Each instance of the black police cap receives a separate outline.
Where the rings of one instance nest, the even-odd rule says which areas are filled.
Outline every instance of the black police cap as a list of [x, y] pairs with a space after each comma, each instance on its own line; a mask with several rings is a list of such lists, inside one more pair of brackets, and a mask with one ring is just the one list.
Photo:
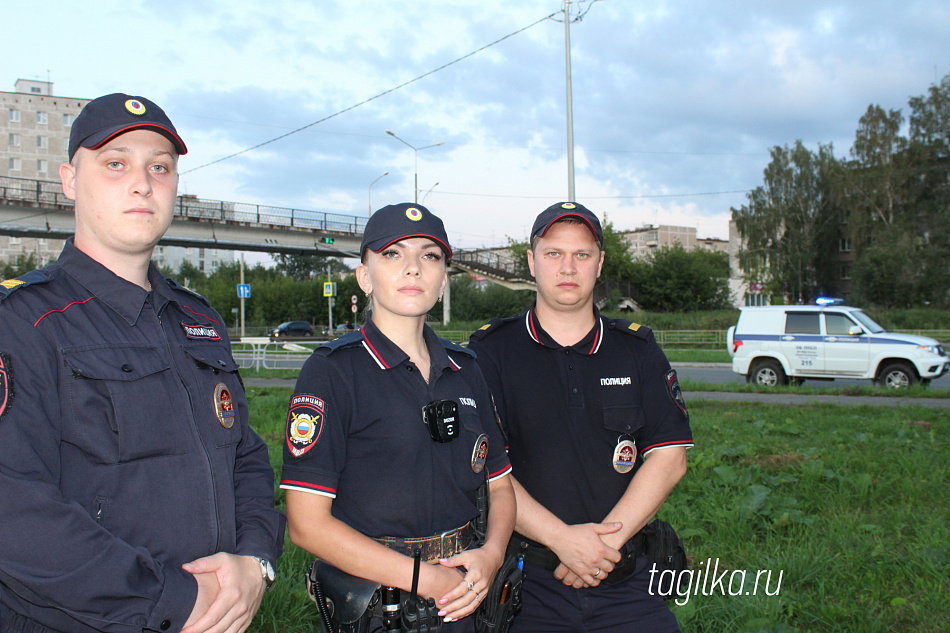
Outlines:
[[368, 248], [374, 252], [378, 252], [400, 240], [415, 237], [429, 238], [438, 244], [446, 254], [448, 258], [452, 258], [452, 251], [449, 245], [447, 235], [442, 221], [425, 207], [415, 203], [401, 203], [386, 206], [376, 211], [367, 222], [360, 249], [361, 255]]
[[117, 136], [135, 129], [150, 129], [165, 136], [171, 141], [179, 155], [187, 154], [187, 149], [169, 118], [161, 108], [149, 100], [142, 97], [135, 97], [120, 93], [115, 93], [97, 98], [86, 104], [73, 123], [71, 129], [68, 150], [69, 161], [71, 161], [79, 147], [97, 149]]
[[560, 202], [549, 207], [537, 216], [532, 228], [530, 242], [537, 237], [543, 237], [554, 223], [565, 218], [577, 218], [587, 225], [602, 249], [604, 240], [602, 227], [598, 218], [584, 206], [575, 202]]

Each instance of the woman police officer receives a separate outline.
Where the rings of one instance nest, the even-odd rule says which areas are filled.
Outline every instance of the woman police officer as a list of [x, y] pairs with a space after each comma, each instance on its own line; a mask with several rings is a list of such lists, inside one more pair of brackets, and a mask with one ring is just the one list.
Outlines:
[[[357, 281], [372, 303], [365, 326], [315, 350], [301, 371], [289, 409], [281, 484], [286, 491], [289, 534], [293, 542], [344, 573], [409, 592], [414, 574], [413, 553], [420, 550], [423, 564], [418, 575], [418, 595], [433, 599], [448, 631], [473, 631], [473, 618], [462, 619], [475, 611], [503, 561], [515, 514], [514, 494], [508, 477], [510, 466], [488, 388], [471, 352], [437, 337], [425, 323], [426, 314], [440, 298], [447, 281], [447, 261], [452, 254], [442, 221], [421, 205], [404, 203], [380, 208], [367, 223], [361, 247], [362, 260], [356, 271]], [[477, 518], [476, 490], [488, 479], [491, 504], [484, 543], [474, 549], [472, 521]]]

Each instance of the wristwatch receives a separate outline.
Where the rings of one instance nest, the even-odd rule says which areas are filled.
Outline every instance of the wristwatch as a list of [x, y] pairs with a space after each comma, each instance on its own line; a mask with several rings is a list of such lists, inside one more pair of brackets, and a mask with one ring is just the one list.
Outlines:
[[270, 561], [264, 558], [258, 557], [254, 557], [255, 559], [260, 565], [262, 577], [265, 582], [265, 591], [273, 585], [276, 579], [275, 571]]

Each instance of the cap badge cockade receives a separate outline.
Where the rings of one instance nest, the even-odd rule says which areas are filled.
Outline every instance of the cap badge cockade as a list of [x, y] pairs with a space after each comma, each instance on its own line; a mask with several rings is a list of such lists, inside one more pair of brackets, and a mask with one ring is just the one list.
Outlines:
[[125, 109], [132, 114], [137, 116], [141, 116], [145, 114], [146, 110], [145, 105], [141, 102], [135, 99], [130, 99], [125, 102]]

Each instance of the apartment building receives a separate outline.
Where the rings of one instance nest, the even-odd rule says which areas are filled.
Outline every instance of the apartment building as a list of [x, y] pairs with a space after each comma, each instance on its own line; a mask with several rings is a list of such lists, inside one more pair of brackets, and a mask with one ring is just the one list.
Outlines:
[[[88, 99], [53, 96], [53, 84], [45, 81], [17, 79], [14, 92], [0, 92], [0, 183], [10, 186], [17, 182], [8, 179], [59, 181], [58, 170], [67, 157], [69, 135], [72, 123]], [[7, 236], [0, 234], [0, 263], [15, 262], [19, 256], [33, 256], [37, 265], [42, 266], [57, 258], [63, 246], [63, 240]]]
[[[24, 181], [49, 181], [59, 183], [59, 166], [67, 160], [69, 136], [72, 123], [89, 99], [67, 97], [54, 95], [52, 82], [24, 79], [17, 79], [13, 92], [0, 92], [0, 186], [29, 186]], [[58, 258], [63, 246], [63, 240], [0, 235], [0, 264], [13, 263], [21, 256], [28, 257], [32, 255], [37, 266], [41, 267]], [[158, 266], [167, 266], [176, 272], [183, 261], [189, 261], [201, 271], [210, 274], [222, 263], [234, 261], [234, 252], [226, 250], [161, 246], [155, 250], [154, 260]]]

